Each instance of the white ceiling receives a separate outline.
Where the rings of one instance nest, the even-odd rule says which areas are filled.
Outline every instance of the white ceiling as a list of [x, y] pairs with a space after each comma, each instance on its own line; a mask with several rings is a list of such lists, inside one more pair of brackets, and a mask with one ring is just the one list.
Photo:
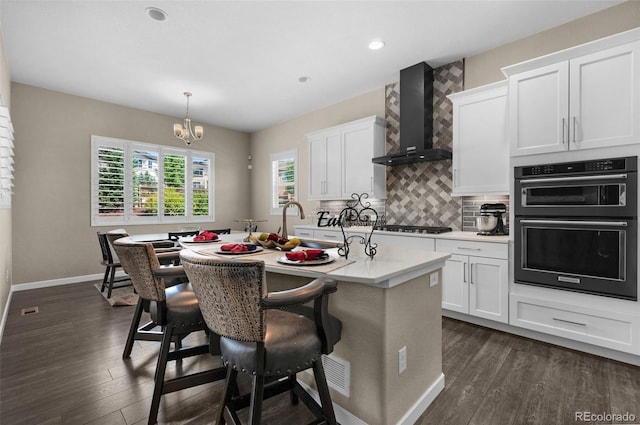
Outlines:
[[[113, 1], [1, 0], [0, 15], [7, 59], [13, 81], [179, 117], [185, 114], [184, 90], [192, 90], [191, 113], [193, 120], [249, 132], [255, 131], [398, 81], [400, 69], [424, 61], [434, 67], [496, 47], [620, 3], [616, 0], [580, 0], [558, 1], [528, 0], [493, 1], [487, 0], [407, 1]], [[153, 21], [144, 12], [150, 6], [161, 8], [169, 15], [166, 22]], [[372, 52], [366, 46], [374, 38], [384, 39], [386, 48]], [[297, 81], [302, 75], [312, 79], [304, 85]]]

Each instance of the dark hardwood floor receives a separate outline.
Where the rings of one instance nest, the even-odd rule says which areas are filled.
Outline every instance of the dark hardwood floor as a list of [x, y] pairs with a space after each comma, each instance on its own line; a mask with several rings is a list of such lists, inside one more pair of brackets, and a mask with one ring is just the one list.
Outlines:
[[[150, 402], [158, 343], [137, 342], [130, 360], [122, 361], [121, 354], [134, 307], [110, 307], [90, 282], [14, 293], [0, 350], [0, 425], [35, 424], [145, 424]], [[449, 319], [443, 319], [443, 367], [447, 386], [418, 421], [417, 425], [480, 425], [613, 423], [576, 421], [576, 412], [634, 414], [636, 419], [628, 423], [640, 423], [640, 368]], [[158, 423], [185, 424], [212, 424], [223, 383], [213, 383], [163, 396]], [[295, 425], [305, 423], [310, 417], [303, 405], [291, 406], [287, 394], [267, 401], [263, 423], [274, 425]], [[218, 360], [208, 356], [183, 361], [182, 371], [199, 370], [217, 365]], [[20, 309], [37, 305], [40, 313], [21, 316]], [[186, 343], [196, 343], [203, 340], [201, 335], [194, 335]], [[168, 373], [180, 373], [175, 366]]]

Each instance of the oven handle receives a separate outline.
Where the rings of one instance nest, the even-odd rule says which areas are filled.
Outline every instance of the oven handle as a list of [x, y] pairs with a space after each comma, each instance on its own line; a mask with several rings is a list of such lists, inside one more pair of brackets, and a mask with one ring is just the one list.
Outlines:
[[547, 178], [525, 179], [520, 180], [520, 184], [538, 183], [557, 182], [585, 181], [592, 180], [605, 180], [620, 179], [624, 179], [628, 178], [628, 174], [623, 174], [600, 175], [586, 176], [563, 177], [551, 178]]
[[522, 219], [519, 223], [528, 224], [546, 224], [569, 225], [591, 225], [596, 226], [619, 227], [624, 227], [628, 226], [628, 222], [616, 221], [618, 222], [608, 221], [580, 221], [558, 220], [542, 220]]

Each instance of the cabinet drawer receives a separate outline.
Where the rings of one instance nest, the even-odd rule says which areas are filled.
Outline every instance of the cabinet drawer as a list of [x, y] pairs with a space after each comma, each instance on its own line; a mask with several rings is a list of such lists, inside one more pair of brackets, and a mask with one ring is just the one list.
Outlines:
[[314, 232], [314, 236], [312, 236], [316, 239], [327, 240], [331, 240], [335, 241], [343, 239], [342, 232], [338, 230], [315, 230]]
[[440, 239], [436, 239], [436, 252], [446, 252], [454, 254], [504, 259], [508, 259], [508, 244], [485, 242]]
[[296, 236], [301, 237], [313, 238], [314, 236], [314, 231], [309, 229], [300, 229], [296, 228], [295, 231]]
[[627, 315], [612, 312], [596, 311], [589, 309], [582, 309], [545, 300], [540, 300], [512, 295], [512, 300], [515, 304], [512, 309], [511, 324], [517, 326], [563, 337], [600, 346], [638, 354], [639, 348], [637, 336], [634, 340], [634, 329], [637, 335], [638, 319]]

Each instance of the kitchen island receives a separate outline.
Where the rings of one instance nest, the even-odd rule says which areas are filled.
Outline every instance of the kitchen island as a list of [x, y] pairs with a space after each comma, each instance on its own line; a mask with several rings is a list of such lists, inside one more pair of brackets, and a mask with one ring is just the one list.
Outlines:
[[[372, 425], [413, 424], [444, 387], [444, 376], [442, 372], [441, 327], [442, 267], [450, 254], [381, 246], [373, 259], [364, 254], [362, 245], [353, 243], [348, 261], [338, 256], [335, 248], [326, 251], [336, 259], [328, 264], [307, 267], [279, 263], [277, 259], [285, 254], [281, 251], [265, 250], [255, 254], [229, 257], [255, 258], [265, 261], [268, 290], [275, 291], [303, 285], [313, 278], [324, 276], [335, 279], [338, 283], [338, 291], [330, 297], [330, 312], [343, 322], [342, 337], [327, 360], [325, 366], [338, 421], [343, 425]], [[206, 255], [217, 255], [218, 244], [182, 244], [188, 248]], [[312, 386], [311, 373], [299, 373], [300, 381]], [[225, 241], [241, 241], [240, 235], [225, 235]]]

